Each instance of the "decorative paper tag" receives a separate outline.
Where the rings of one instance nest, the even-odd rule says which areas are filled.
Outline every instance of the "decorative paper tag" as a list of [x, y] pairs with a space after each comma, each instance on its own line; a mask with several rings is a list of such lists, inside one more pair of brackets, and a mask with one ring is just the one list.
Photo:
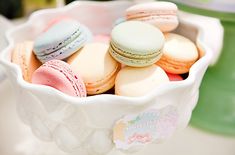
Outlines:
[[126, 150], [134, 146], [144, 145], [152, 142], [156, 142], [163, 139], [168, 137], [175, 131], [177, 123], [178, 117], [178, 115], [176, 107], [170, 106], [167, 107], [159, 110], [160, 109], [150, 109], [137, 115], [128, 115], [123, 118], [116, 123], [113, 129], [113, 140], [116, 146], [116, 148]]

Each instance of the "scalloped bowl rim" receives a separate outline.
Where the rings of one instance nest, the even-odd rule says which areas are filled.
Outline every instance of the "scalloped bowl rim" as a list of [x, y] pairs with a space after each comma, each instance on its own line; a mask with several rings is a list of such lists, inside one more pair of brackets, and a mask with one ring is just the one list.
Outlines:
[[[19, 66], [5, 59], [7, 52], [14, 47], [14, 40], [11, 35], [23, 28], [28, 26], [32, 24], [32, 19], [35, 18], [41, 14], [45, 15], [49, 13], [54, 12], [53, 13], [58, 11], [64, 12], [69, 10], [82, 4], [88, 3], [92, 5], [100, 3], [106, 3], [107, 5], [111, 4], [119, 3], [123, 3], [118, 1], [112, 2], [87, 2], [83, 1], [81, 2], [77, 1], [69, 4], [69, 5], [60, 8], [46, 9], [37, 11], [32, 14], [26, 22], [6, 32], [6, 36], [9, 43], [7, 47], [4, 49], [0, 55], [0, 62], [1, 62], [13, 70], [17, 75], [17, 83], [22, 87], [26, 89], [30, 89], [34, 90], [36, 89], [40, 91], [45, 91], [49, 92], [53, 95], [60, 97], [67, 101], [71, 103], [78, 104], [83, 104], [84, 101], [86, 101], [86, 104], [93, 104], [96, 99], [106, 98], [111, 100], [116, 99], [122, 101], [122, 100], [129, 101], [124, 104], [139, 105], [143, 104], [148, 101], [152, 100], [154, 97], [172, 89], [176, 89], [178, 87], [186, 86], [192, 84], [196, 79], [196, 73], [198, 69], [201, 69], [206, 66], [207, 67], [212, 56], [212, 52], [210, 48], [208, 48], [203, 41], [204, 30], [199, 26], [191, 24], [189, 20], [180, 19], [180, 22], [185, 23], [192, 26], [197, 28], [198, 32], [198, 35], [196, 39], [196, 44], [202, 48], [205, 53], [205, 55], [198, 60], [190, 69], [188, 77], [182, 81], [175, 81], [163, 84], [159, 86], [146, 95], [138, 97], [132, 97], [120, 96], [112, 94], [105, 94], [97, 95], [86, 97], [81, 98], [70, 96], [48, 86], [38, 85], [26, 82], [23, 78], [21, 70]], [[130, 3], [128, 2], [122, 1], [125, 3]]]

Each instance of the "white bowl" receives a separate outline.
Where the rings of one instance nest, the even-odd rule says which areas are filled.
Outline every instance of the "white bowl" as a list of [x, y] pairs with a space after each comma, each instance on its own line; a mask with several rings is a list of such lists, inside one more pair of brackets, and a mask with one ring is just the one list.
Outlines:
[[[42, 140], [53, 141], [63, 150], [67, 152], [74, 152], [82, 154], [100, 154], [105, 155], [116, 150], [131, 150], [140, 148], [145, 145], [120, 146], [128, 144], [114, 144], [112, 134], [115, 123], [126, 116], [135, 116], [152, 111], [159, 115], [159, 119], [169, 119], [166, 121], [159, 121], [157, 131], [151, 142], [160, 142], [171, 136], [174, 132], [187, 126], [191, 116], [192, 111], [198, 101], [199, 87], [204, 74], [212, 58], [212, 51], [206, 46], [205, 41], [206, 27], [205, 23], [201, 24], [193, 20], [193, 16], [183, 13], [179, 13], [180, 25], [176, 32], [186, 36], [191, 39], [197, 44], [198, 48], [204, 55], [191, 67], [188, 78], [182, 81], [172, 82], [158, 86], [155, 90], [144, 96], [140, 97], [126, 97], [107, 94], [92, 96], [85, 98], [78, 98], [69, 96], [50, 87], [31, 84], [24, 81], [19, 67], [11, 62], [11, 53], [16, 43], [29, 39], [32, 40], [42, 31], [48, 21], [58, 16], [63, 15], [73, 17], [90, 28], [94, 34], [108, 34], [111, 30], [115, 20], [124, 15], [124, 10], [132, 4], [131, 2], [86, 2], [75, 2], [62, 8], [45, 10], [34, 12], [27, 22], [11, 30], [7, 35], [9, 46], [2, 51], [0, 59], [0, 63], [5, 70], [5, 73], [10, 80], [15, 89], [17, 100], [17, 109], [20, 117], [26, 124], [30, 126], [34, 134]], [[221, 26], [217, 20], [216, 25]]]

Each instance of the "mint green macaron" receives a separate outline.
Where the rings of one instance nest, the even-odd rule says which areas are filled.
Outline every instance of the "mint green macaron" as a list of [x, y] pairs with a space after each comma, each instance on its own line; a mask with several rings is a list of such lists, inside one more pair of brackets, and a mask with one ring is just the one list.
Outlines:
[[163, 47], [165, 39], [163, 33], [157, 28], [149, 24], [143, 22], [135, 21], [129, 21], [122, 23], [114, 27], [111, 33], [111, 39], [109, 51], [113, 58], [117, 60], [119, 62], [128, 66], [137, 67], [143, 67], [151, 65], [155, 63], [161, 58], [162, 52], [161, 50]]

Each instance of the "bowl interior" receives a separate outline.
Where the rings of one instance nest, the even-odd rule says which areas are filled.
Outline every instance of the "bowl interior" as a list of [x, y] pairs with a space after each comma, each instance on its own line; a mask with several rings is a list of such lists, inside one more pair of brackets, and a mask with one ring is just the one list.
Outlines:
[[[124, 17], [125, 10], [134, 3], [122, 1], [124, 2], [101, 2], [98, 6], [97, 3], [99, 2], [77, 2], [62, 8], [42, 10], [34, 13], [27, 22], [17, 27], [8, 33], [7, 37], [10, 43], [7, 49], [3, 52], [4, 60], [7, 60], [10, 66], [15, 66], [12, 68], [17, 68], [17, 65], [11, 63], [11, 54], [16, 43], [21, 42], [27, 40], [34, 40], [43, 30], [46, 26], [51, 20], [59, 17], [60, 16], [65, 16], [76, 19], [76, 20], [85, 25], [91, 30], [93, 34], [110, 34], [116, 20]], [[180, 23], [178, 27], [174, 32], [182, 35], [190, 39], [197, 44], [198, 31], [198, 27], [195, 26], [186, 22], [179, 17]], [[20, 72], [19, 78], [23, 79]], [[154, 94], [154, 92], [149, 94], [150, 96]], [[185, 83], [185, 79], [181, 84]], [[198, 63], [197, 61], [194, 65]]]
[[[90, 29], [94, 35], [98, 34], [102, 34], [109, 35], [111, 31], [114, 26], [115, 21], [123, 17], [124, 17], [125, 9], [129, 7], [133, 3], [124, 2], [122, 3], [116, 3], [120, 6], [116, 6], [111, 3], [104, 3], [107, 5], [89, 5], [89, 3], [81, 5], [78, 5], [78, 7], [73, 7], [67, 6], [67, 8], [63, 10], [64, 9], [49, 9], [40, 11], [33, 14], [27, 22], [17, 27], [12, 31], [8, 33], [7, 37], [13, 44], [4, 53], [4, 58], [9, 61], [11, 60], [11, 55], [13, 48], [15, 44], [27, 40], [34, 40], [39, 34], [43, 32], [44, 29], [51, 20], [59, 17], [64, 16], [75, 19]], [[178, 27], [174, 32], [175, 33], [183, 35], [191, 40], [195, 43], [197, 38], [198, 32], [198, 28], [194, 26], [181, 21]]]

